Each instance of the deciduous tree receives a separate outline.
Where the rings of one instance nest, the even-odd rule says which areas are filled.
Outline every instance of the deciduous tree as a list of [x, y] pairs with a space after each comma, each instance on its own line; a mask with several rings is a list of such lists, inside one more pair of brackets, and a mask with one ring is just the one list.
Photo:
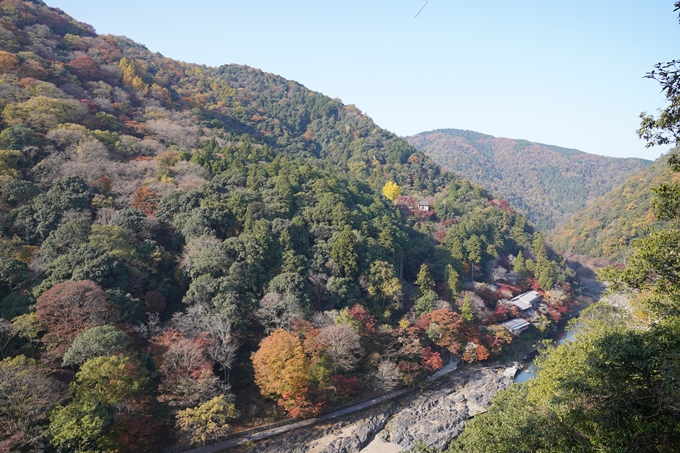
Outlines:
[[309, 362], [304, 352], [302, 342], [298, 337], [279, 328], [261, 342], [258, 350], [251, 356], [255, 373], [255, 382], [259, 387], [263, 396], [278, 400], [280, 405], [288, 410], [291, 415], [298, 415], [307, 416], [314, 412], [313, 407], [308, 395], [309, 381]]
[[363, 349], [360, 344], [360, 335], [347, 324], [333, 324], [328, 326], [321, 328], [317, 337], [317, 341], [325, 346], [325, 353], [330, 357], [337, 375], [337, 369], [348, 371], [352, 370], [363, 354]]
[[48, 376], [47, 372], [34, 361], [21, 356], [0, 361], [0, 436], [3, 440], [3, 446], [7, 451], [32, 450], [31, 445], [38, 447], [43, 435], [36, 427], [46, 419], [49, 409], [65, 397], [65, 386]]
[[109, 302], [104, 292], [98, 285], [91, 281], [86, 280], [78, 282], [69, 281], [57, 284], [41, 295], [36, 302], [36, 317], [48, 329], [48, 333], [43, 337], [43, 341], [50, 346], [50, 356], [62, 357], [65, 351], [78, 334], [88, 328], [99, 325], [115, 323], [118, 319], [119, 315], [116, 308]]
[[176, 424], [181, 433], [190, 440], [191, 443], [202, 445], [220, 438], [228, 433], [230, 429], [228, 422], [236, 417], [237, 413], [234, 405], [226, 401], [225, 397], [220, 395], [194, 408], [189, 408], [179, 411], [176, 416]]
[[383, 195], [389, 199], [389, 200], [394, 201], [399, 197], [401, 192], [401, 188], [393, 181], [389, 181], [384, 185], [382, 189]]

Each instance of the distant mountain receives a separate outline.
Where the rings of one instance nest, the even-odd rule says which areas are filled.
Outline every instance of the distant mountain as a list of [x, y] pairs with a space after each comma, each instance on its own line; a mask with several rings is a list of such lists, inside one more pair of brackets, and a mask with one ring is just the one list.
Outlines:
[[550, 236], [551, 243], [557, 248], [564, 251], [594, 257], [601, 257], [615, 261], [624, 261], [629, 253], [629, 246], [632, 240], [643, 235], [651, 223], [656, 220], [651, 208], [651, 201], [654, 195], [650, 189], [663, 183], [680, 179], [680, 175], [672, 172], [667, 163], [667, 155], [657, 160], [650, 166], [630, 177], [622, 184], [601, 197], [586, 208], [576, 212], [563, 224], [554, 230]]
[[441, 129], [422, 133], [406, 138], [408, 142], [426, 154], [443, 167], [477, 183], [492, 191], [496, 197], [504, 199], [514, 208], [526, 215], [542, 230], [550, 230], [563, 223], [569, 216], [622, 183], [626, 178], [651, 164], [648, 160], [633, 158], [622, 159], [589, 154], [578, 150], [520, 140], [495, 137], [471, 131], [452, 129]]

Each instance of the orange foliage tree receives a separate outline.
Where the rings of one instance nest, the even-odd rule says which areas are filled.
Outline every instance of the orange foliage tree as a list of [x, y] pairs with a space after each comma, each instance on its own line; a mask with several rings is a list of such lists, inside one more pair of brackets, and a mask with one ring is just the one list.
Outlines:
[[80, 77], [87, 80], [96, 80], [102, 77], [102, 71], [100, 65], [93, 59], [87, 56], [81, 56], [71, 61], [69, 65], [76, 73]]
[[304, 352], [302, 342], [299, 337], [282, 329], [278, 329], [260, 342], [260, 348], [252, 356], [252, 361], [255, 373], [255, 381], [264, 397], [278, 400], [278, 404], [283, 407], [294, 417], [309, 417], [317, 414], [321, 408], [311, 402], [308, 395], [310, 378], [309, 367], [309, 362]]
[[459, 314], [447, 308], [443, 308], [431, 312], [420, 317], [416, 323], [415, 327], [426, 332], [427, 336], [436, 344], [441, 347], [447, 348], [451, 353], [456, 354], [460, 352], [464, 339], [463, 331], [464, 323]]
[[138, 209], [147, 215], [153, 215], [157, 208], [159, 200], [158, 194], [147, 186], [141, 186], [134, 192], [131, 206]]
[[15, 69], [19, 63], [19, 59], [15, 55], [5, 51], [0, 51], [0, 70], [7, 71]]

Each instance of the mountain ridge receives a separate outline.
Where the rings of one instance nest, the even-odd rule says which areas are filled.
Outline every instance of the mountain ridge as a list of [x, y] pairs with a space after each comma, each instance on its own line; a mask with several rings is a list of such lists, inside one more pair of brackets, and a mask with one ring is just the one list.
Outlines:
[[439, 129], [410, 136], [405, 139], [445, 168], [486, 187], [498, 197], [504, 199], [520, 212], [526, 215], [542, 230], [550, 230], [564, 221], [572, 213], [585, 206], [623, 181], [626, 176], [651, 164], [649, 160], [635, 158], [615, 158], [586, 153], [580, 150], [522, 140], [498, 137], [473, 131], [456, 129]]
[[656, 160], [649, 166], [627, 178], [623, 183], [600, 197], [587, 207], [575, 212], [566, 222], [559, 226], [548, 235], [550, 242], [558, 249], [564, 252], [621, 262], [629, 257], [631, 243], [637, 238], [643, 237], [649, 230], [651, 224], [664, 225], [664, 222], [658, 221], [653, 213], [652, 204], [654, 193], [649, 189], [660, 185], [665, 182], [677, 182], [680, 177], [677, 173], [673, 173], [668, 163], [670, 152]]

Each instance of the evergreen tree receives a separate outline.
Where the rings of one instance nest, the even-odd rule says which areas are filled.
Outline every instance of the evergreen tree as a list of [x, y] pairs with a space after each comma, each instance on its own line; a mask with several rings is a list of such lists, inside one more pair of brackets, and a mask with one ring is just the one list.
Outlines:
[[515, 259], [513, 263], [513, 269], [515, 273], [518, 277], [523, 278], [527, 276], [528, 272], [526, 261], [523, 256], [522, 251], [520, 251]]
[[447, 288], [451, 298], [455, 298], [458, 294], [460, 292], [461, 288], [460, 276], [456, 270], [454, 270], [452, 265], [448, 264], [445, 269], [447, 280]]
[[435, 288], [435, 283], [430, 273], [429, 269], [427, 265], [423, 263], [420, 267], [419, 272], [416, 279], [415, 285], [418, 286], [420, 295], [424, 295]]
[[335, 260], [344, 276], [353, 279], [358, 269], [358, 255], [356, 249], [356, 238], [354, 233], [348, 224], [338, 236], [331, 249], [331, 257]]
[[472, 304], [472, 300], [470, 296], [466, 295], [461, 306], [460, 312], [462, 320], [467, 323], [471, 323], [474, 319], [473, 309]]

